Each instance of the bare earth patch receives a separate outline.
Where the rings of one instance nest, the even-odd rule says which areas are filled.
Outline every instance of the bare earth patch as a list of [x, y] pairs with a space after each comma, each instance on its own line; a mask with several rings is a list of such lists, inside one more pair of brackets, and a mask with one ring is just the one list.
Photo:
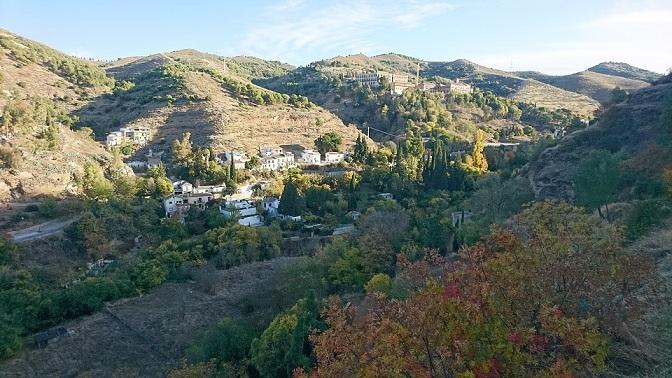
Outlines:
[[247, 298], [263, 298], [272, 293], [271, 280], [274, 272], [294, 261], [290, 256], [267, 261], [254, 263], [222, 271], [210, 271], [211, 294], [200, 291], [198, 283], [168, 283], [150, 294], [113, 303], [100, 312], [64, 325], [72, 334], [41, 349], [26, 350], [18, 357], [3, 363], [0, 369], [0, 377], [88, 376], [95, 377], [133, 376], [160, 377], [175, 367], [184, 356], [184, 350], [204, 331], [226, 317], [240, 315], [247, 303]]

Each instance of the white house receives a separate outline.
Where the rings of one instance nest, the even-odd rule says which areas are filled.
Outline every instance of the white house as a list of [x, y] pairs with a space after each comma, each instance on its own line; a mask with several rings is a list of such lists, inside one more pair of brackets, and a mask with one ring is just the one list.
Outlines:
[[247, 226], [256, 226], [262, 224], [262, 219], [258, 212], [255, 204], [245, 200], [237, 200], [233, 201], [229, 201], [219, 207], [219, 211], [227, 218], [237, 218], [240, 225]]
[[283, 152], [285, 153], [276, 154], [269, 156], [263, 157], [261, 163], [261, 169], [273, 171], [278, 170], [282, 170], [296, 166], [295, 165], [294, 154], [290, 152]]
[[266, 197], [261, 202], [263, 210], [267, 211], [269, 215], [270, 215], [274, 216], [278, 214], [278, 210], [280, 202], [279, 198], [273, 197]]
[[137, 145], [145, 145], [150, 139], [151, 129], [146, 127], [125, 127], [118, 130], [109, 134], [106, 139], [106, 144], [109, 146], [115, 146], [126, 143], [129, 143]]
[[147, 168], [147, 162], [138, 160], [131, 160], [133, 161], [128, 161], [126, 164], [132, 168], [135, 169], [143, 169]]
[[212, 194], [216, 198], [221, 198], [227, 186], [223, 183], [219, 185], [211, 185], [197, 186], [193, 188], [191, 193], [198, 194]]
[[123, 144], [124, 140], [122, 132], [118, 131], [114, 131], [107, 135], [106, 140], [106, 144], [109, 146], [116, 146], [122, 144]]
[[321, 161], [321, 157], [319, 152], [311, 149], [306, 149], [302, 152], [301, 157], [301, 159], [303, 163], [313, 165], [319, 165]]
[[393, 194], [388, 192], [384, 192], [386, 193], [381, 193], [377, 194], [377, 198], [378, 197], [388, 200], [393, 200], [394, 198]]
[[328, 152], [326, 153], [325, 154], [325, 160], [324, 160], [326, 164], [336, 164], [344, 160], [345, 155], [341, 152]]
[[158, 152], [154, 152], [150, 149], [146, 157], [147, 158], [146, 167], [149, 169], [157, 168], [161, 166], [162, 162], [161, 156], [162, 158], [163, 151]]
[[166, 213], [166, 217], [170, 217], [174, 214], [181, 210], [184, 205], [184, 201], [181, 196], [173, 195], [163, 200], [163, 205]]
[[173, 191], [174, 195], [181, 195], [185, 194], [192, 193], [194, 188], [192, 184], [184, 180], [181, 180], [173, 182]]
[[234, 164], [235, 169], [245, 169], [245, 164], [251, 160], [244, 152], [234, 151], [225, 151], [223, 154], [224, 160], [217, 160], [221, 164], [230, 164], [232, 159]]
[[283, 152], [282, 148], [275, 146], [263, 146], [259, 148], [259, 151], [262, 157], [263, 156], [267, 157], [269, 156], [282, 154]]
[[190, 193], [182, 196], [184, 202], [191, 207], [196, 206], [201, 210], [205, 209], [207, 204], [214, 199], [213, 194], [207, 193]]

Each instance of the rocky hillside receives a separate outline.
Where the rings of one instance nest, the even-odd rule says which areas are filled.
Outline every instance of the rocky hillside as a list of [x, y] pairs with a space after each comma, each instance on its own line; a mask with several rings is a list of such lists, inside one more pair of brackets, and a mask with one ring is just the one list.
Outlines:
[[277, 62], [269, 62], [249, 57], [225, 58], [192, 50], [181, 50], [168, 53], [120, 61], [104, 66], [108, 73], [124, 83], [122, 88], [112, 93], [98, 97], [76, 112], [82, 123], [94, 130], [98, 139], [102, 139], [112, 130], [129, 125], [150, 127], [157, 132], [150, 148], [162, 148], [186, 131], [191, 132], [195, 142], [201, 144], [212, 144], [215, 150], [236, 149], [253, 152], [262, 144], [300, 144], [311, 146], [315, 138], [323, 133], [333, 131], [342, 134], [346, 143], [353, 142], [359, 133], [356, 128], [347, 126], [333, 114], [311, 103], [304, 98], [285, 96], [257, 86], [251, 83], [250, 79], [262, 78], [286, 73], [291, 67]]
[[670, 132], [672, 125], [665, 125], [661, 115], [664, 110], [669, 114], [672, 110], [672, 80], [661, 80], [658, 84], [633, 92], [625, 102], [611, 106], [594, 125], [565, 137], [556, 145], [543, 151], [530, 167], [529, 177], [537, 198], [574, 198], [573, 179], [578, 163], [589, 154], [591, 150], [602, 149], [615, 153], [621, 152], [624, 159], [623, 166], [634, 174], [645, 177], [659, 176], [664, 169], [672, 167], [672, 153], [669, 149]]
[[86, 162], [95, 161], [103, 162], [110, 159], [110, 154], [85, 131], [75, 132], [70, 127], [77, 121], [68, 114], [102, 93], [109, 92], [114, 85], [114, 80], [108, 77], [103, 70], [90, 63], [66, 55], [38, 43], [22, 38], [0, 29], [0, 108], [2, 112], [0, 136], [0, 200], [19, 199], [26, 196], [45, 195], [58, 195], [75, 190], [73, 176], [80, 174]]
[[213, 145], [216, 151], [235, 149], [253, 152], [262, 144], [302, 144], [310, 147], [319, 135], [332, 131], [342, 134], [345, 143], [352, 143], [360, 132], [354, 127], [349, 127], [333, 114], [310, 102], [304, 97], [283, 95], [254, 85], [251, 81], [285, 74], [295, 67], [286, 64], [249, 57], [221, 57], [192, 50], [183, 50], [142, 57], [126, 58], [107, 63], [84, 61], [0, 29], [0, 109], [2, 109], [0, 151], [0, 201], [43, 194], [56, 195], [75, 190], [73, 178], [82, 172], [84, 164], [91, 161], [106, 162], [112, 158], [101, 143], [109, 132], [124, 126], [148, 126], [155, 130], [156, 136], [149, 148], [161, 148], [169, 146], [172, 140], [189, 130], [195, 143]]

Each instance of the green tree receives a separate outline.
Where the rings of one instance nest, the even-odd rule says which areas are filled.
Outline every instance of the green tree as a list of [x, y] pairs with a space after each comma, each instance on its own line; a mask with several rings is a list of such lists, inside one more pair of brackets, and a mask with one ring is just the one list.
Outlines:
[[293, 216], [297, 216], [302, 214], [305, 208], [305, 200], [300, 194], [296, 185], [292, 180], [286, 183], [281, 196], [280, 204], [277, 211], [281, 214]]
[[251, 360], [261, 377], [278, 378], [291, 377], [294, 369], [299, 367], [308, 370], [314, 365], [315, 357], [309, 343], [308, 337], [315, 330], [322, 330], [324, 326], [320, 319], [318, 306], [313, 296], [300, 300], [288, 311], [275, 317], [270, 324], [258, 339], [253, 340], [250, 353]]
[[608, 99], [609, 104], [617, 104], [622, 102], [626, 100], [628, 95], [626, 91], [617, 86], [617, 87], [614, 88], [610, 90], [609, 95], [609, 101]]
[[8, 263], [12, 260], [16, 253], [17, 249], [16, 245], [4, 240], [0, 240], [0, 267]]
[[114, 191], [114, 185], [108, 180], [105, 177], [102, 170], [99, 165], [93, 162], [88, 162], [84, 168], [84, 174], [81, 180], [81, 187], [85, 195], [89, 198], [99, 200], [109, 198]]
[[375, 293], [387, 295], [391, 291], [392, 281], [390, 276], [384, 273], [379, 273], [372, 276], [365, 286], [366, 293], [371, 294]]
[[254, 338], [254, 333], [250, 326], [242, 321], [229, 318], [225, 318], [213, 328], [208, 331], [199, 341], [188, 350], [188, 354], [193, 360], [206, 362], [215, 359], [220, 364], [223, 362], [235, 363], [245, 359], [248, 355], [251, 343]]
[[174, 160], [179, 163], [183, 164], [190, 158], [193, 151], [192, 149], [191, 134], [190, 132], [184, 132], [181, 139], [176, 139], [173, 143], [171, 147], [171, 152]]
[[315, 139], [314, 143], [317, 149], [324, 157], [325, 152], [338, 151], [342, 143], [342, 137], [338, 134], [334, 132], [328, 132]]
[[[593, 209], [597, 209], [600, 216], [604, 219], [610, 220], [608, 204], [614, 201], [618, 192], [619, 174], [619, 158], [605, 150], [593, 150], [586, 159], [579, 164], [575, 177], [576, 202], [585, 207]], [[601, 206], [605, 206], [606, 214], [602, 214]]]
[[19, 329], [10, 325], [5, 319], [0, 318], [0, 359], [3, 359], [12, 356], [20, 350], [22, 346], [22, 340]]

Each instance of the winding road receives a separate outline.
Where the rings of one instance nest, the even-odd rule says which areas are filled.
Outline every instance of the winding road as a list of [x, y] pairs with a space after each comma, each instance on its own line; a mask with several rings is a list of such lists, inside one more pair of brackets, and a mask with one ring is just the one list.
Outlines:
[[17, 231], [13, 231], [8, 233], [11, 237], [12, 241], [16, 243], [21, 243], [41, 238], [62, 232], [65, 227], [79, 219], [80, 215], [75, 217], [56, 219], [33, 226]]

